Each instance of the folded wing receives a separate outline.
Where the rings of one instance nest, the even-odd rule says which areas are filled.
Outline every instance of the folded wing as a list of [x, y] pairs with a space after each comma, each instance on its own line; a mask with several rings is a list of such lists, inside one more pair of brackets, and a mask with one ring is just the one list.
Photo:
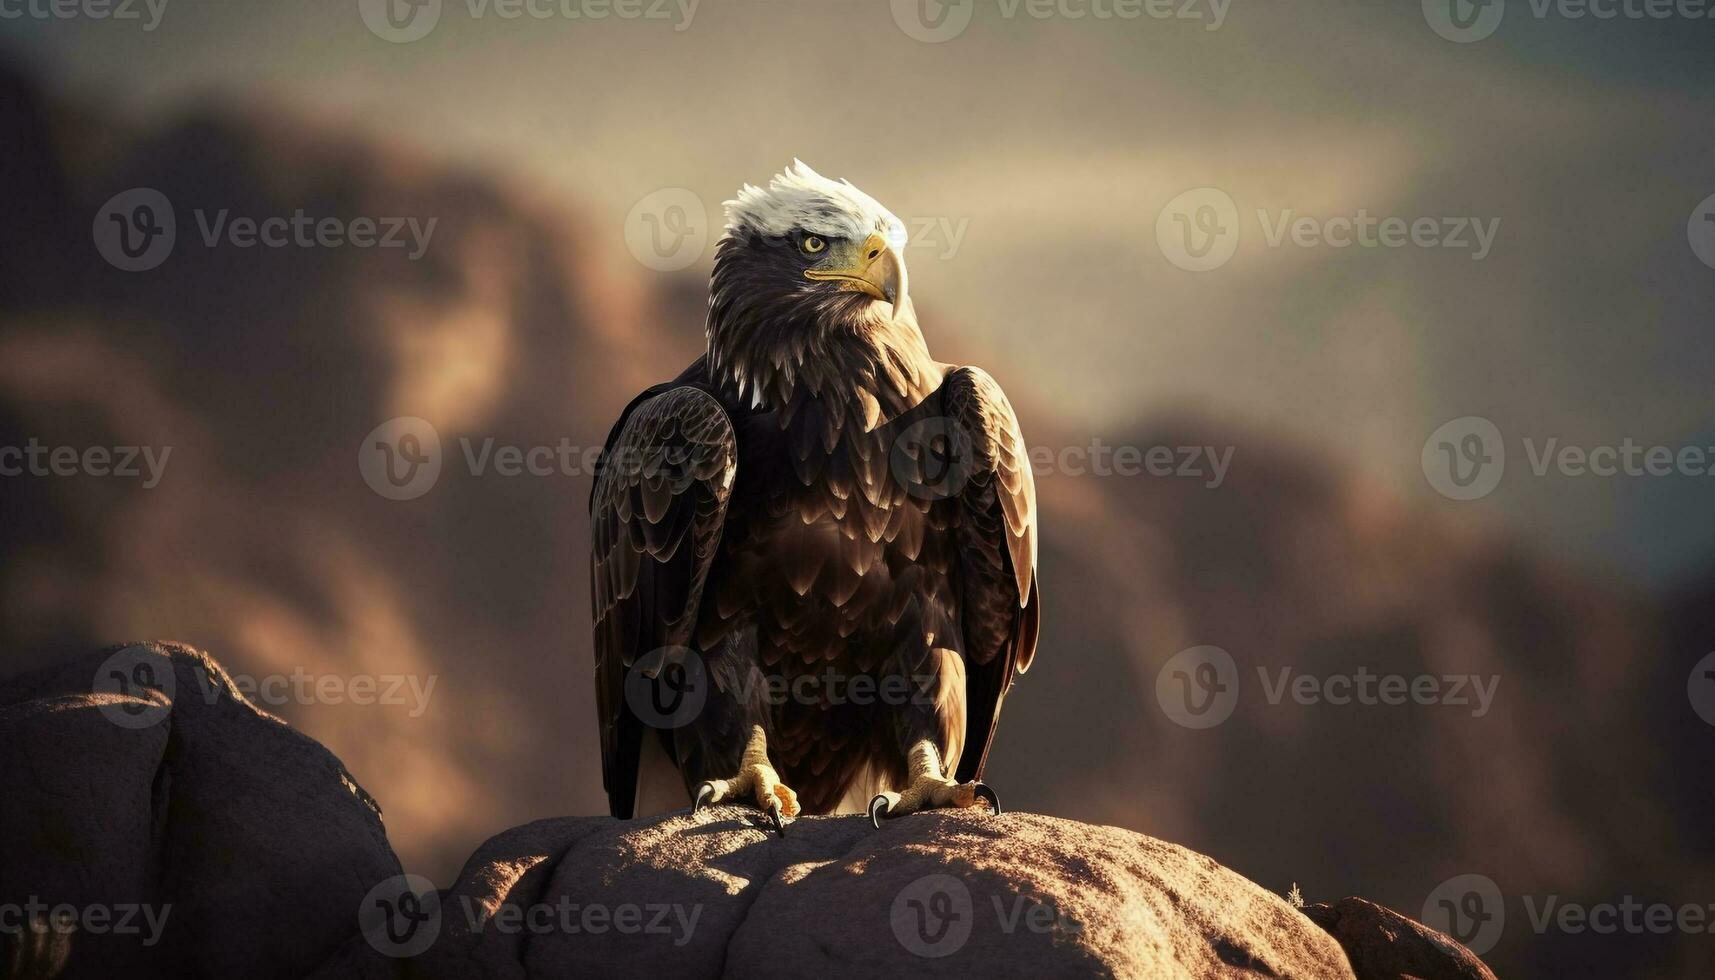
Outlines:
[[644, 727], [625, 704], [625, 676], [636, 660], [662, 647], [687, 645], [694, 631], [697, 607], [716, 553], [737, 469], [737, 445], [732, 423], [717, 399], [702, 385], [679, 384], [652, 389], [634, 402], [616, 425], [600, 459], [591, 498], [592, 552], [591, 582], [595, 645], [598, 719], [601, 727], [604, 782], [615, 817], [631, 817]]
[[998, 384], [983, 370], [966, 366], [949, 374], [942, 389], [942, 405], [957, 437], [961, 478], [956, 484], [962, 625], [966, 643], [967, 703], [966, 740], [956, 775], [961, 782], [981, 778], [1004, 698], [1013, 681], [1028, 669], [1034, 657], [1038, 634], [1039, 606], [1035, 576], [1037, 556], [1037, 520], [1034, 483], [1026, 447], [1014, 411]]

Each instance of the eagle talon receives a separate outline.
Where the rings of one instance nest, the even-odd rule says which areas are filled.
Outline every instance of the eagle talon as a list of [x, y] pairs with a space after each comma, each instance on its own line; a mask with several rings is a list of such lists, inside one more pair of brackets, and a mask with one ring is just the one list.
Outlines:
[[885, 795], [877, 795], [872, 800], [868, 809], [870, 819], [873, 827], [878, 830], [881, 828], [881, 820], [890, 818], [890, 805]]
[[795, 791], [783, 783], [768, 760], [765, 734], [761, 726], [754, 726], [736, 775], [730, 778], [703, 781], [698, 787], [692, 809], [693, 815], [709, 804], [746, 802], [752, 805], [764, 815], [772, 828], [783, 836], [785, 823], [802, 812]]
[[973, 786], [974, 799], [986, 801], [988, 805], [987, 809], [992, 816], [998, 816], [1002, 813], [997, 794], [986, 783], [978, 782]]

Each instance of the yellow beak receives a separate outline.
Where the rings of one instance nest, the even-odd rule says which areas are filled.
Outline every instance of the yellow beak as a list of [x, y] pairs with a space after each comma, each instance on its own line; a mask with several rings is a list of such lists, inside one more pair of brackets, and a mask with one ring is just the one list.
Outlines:
[[906, 297], [906, 274], [903, 262], [897, 252], [881, 234], [874, 234], [862, 243], [846, 241], [831, 244], [825, 259], [804, 272], [806, 278], [821, 281], [839, 281], [841, 291], [856, 291], [891, 303], [897, 312]]

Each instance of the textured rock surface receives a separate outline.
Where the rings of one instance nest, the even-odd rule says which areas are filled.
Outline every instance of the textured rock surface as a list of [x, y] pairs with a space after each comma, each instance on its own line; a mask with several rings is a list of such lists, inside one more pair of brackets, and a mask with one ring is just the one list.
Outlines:
[[[0, 905], [99, 907], [133, 912], [138, 932], [121, 935], [81, 928], [74, 934], [0, 935], [0, 962], [65, 958], [67, 976], [175, 975], [302, 977], [328, 958], [354, 930], [354, 912], [370, 887], [400, 873], [375, 805], [328, 750], [244, 701], [219, 665], [202, 653], [174, 644], [147, 644], [114, 659], [119, 647], [0, 684]], [[151, 931], [141, 907], [152, 909], [162, 927]]]
[[1495, 976], [1474, 954], [1448, 936], [1386, 908], [1360, 898], [1348, 897], [1332, 904], [1322, 903], [1306, 907], [1303, 913], [1338, 939], [1358, 975], [1366, 980], [1394, 980], [1409, 977], [1419, 980], [1495, 980]]
[[161, 925], [118, 936], [86, 928], [0, 934], [0, 978], [140, 976], [551, 978], [570, 976], [724, 977], [1047, 976], [1493, 979], [1477, 960], [1453, 941], [1387, 910], [1353, 898], [1303, 911], [1195, 852], [1125, 830], [1036, 815], [947, 812], [912, 815], [874, 831], [863, 817], [805, 817], [778, 838], [749, 810], [726, 807], [631, 822], [589, 817], [543, 820], [504, 832], [481, 845], [449, 889], [403, 873], [387, 842], [376, 806], [329, 751], [246, 702], [214, 660], [180, 645], [149, 644], [111, 649], [0, 686], [0, 907], [150, 908]]
[[[481, 847], [441, 900], [436, 942], [412, 964], [428, 976], [548, 977], [622, 975], [691, 978], [780, 976], [1215, 977], [1351, 978], [1345, 957], [1333, 939], [1279, 898], [1196, 853], [1127, 831], [1028, 814], [935, 813], [915, 815], [874, 831], [863, 817], [806, 818], [793, 823], [784, 839], [763, 831], [743, 809], [717, 808], [693, 817], [683, 814], [626, 824], [602, 818], [565, 818], [534, 823], [499, 835]], [[326, 975], [381, 974], [375, 950], [355, 943]]]

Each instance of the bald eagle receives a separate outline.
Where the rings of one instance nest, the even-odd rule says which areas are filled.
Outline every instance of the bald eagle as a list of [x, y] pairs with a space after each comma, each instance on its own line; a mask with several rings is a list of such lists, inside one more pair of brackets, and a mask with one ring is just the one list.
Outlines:
[[920, 809], [1000, 804], [981, 779], [1005, 694], [1034, 658], [1038, 632], [1035, 488], [1019, 424], [1001, 388], [982, 369], [941, 364], [930, 356], [908, 295], [903, 223], [868, 194], [796, 162], [764, 188], [746, 185], [726, 204], [726, 230], [716, 249], [707, 310], [707, 351], [674, 379], [647, 389], [626, 406], [605, 442], [590, 501], [596, 687], [605, 786], [614, 816], [725, 802], [755, 805], [778, 830], [800, 813], [867, 811], [873, 823]]

